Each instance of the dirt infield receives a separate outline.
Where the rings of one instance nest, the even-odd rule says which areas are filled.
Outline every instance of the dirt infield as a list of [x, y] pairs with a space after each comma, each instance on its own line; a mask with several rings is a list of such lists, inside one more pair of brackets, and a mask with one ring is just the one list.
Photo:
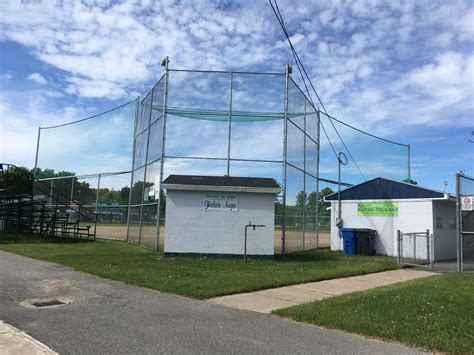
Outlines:
[[[312, 231], [305, 233], [304, 244], [303, 248], [303, 235], [301, 231], [293, 231], [291, 230], [286, 232], [285, 251], [288, 252], [312, 249], [319, 247], [330, 247], [330, 232], [319, 232], [319, 243], [317, 243], [317, 239], [316, 232]], [[96, 236], [100, 237], [119, 240], [125, 240], [127, 232], [127, 226], [123, 224], [113, 225], [109, 224], [103, 225], [98, 224]], [[140, 239], [140, 243], [150, 247], [155, 247], [156, 239], [156, 225], [144, 225], [142, 227], [142, 235]], [[130, 241], [138, 244], [139, 227], [138, 225], [130, 225]], [[275, 230], [275, 254], [281, 254], [281, 237], [282, 233], [281, 230]], [[165, 232], [165, 227], [161, 226], [160, 229], [160, 249], [162, 250], [164, 246]]]

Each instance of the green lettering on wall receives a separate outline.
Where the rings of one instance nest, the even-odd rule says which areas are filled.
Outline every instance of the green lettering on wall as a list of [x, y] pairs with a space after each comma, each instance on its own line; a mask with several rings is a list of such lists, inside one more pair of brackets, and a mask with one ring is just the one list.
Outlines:
[[382, 202], [358, 202], [358, 216], [369, 216], [394, 217], [398, 216], [398, 202], [391, 202], [386, 201]]

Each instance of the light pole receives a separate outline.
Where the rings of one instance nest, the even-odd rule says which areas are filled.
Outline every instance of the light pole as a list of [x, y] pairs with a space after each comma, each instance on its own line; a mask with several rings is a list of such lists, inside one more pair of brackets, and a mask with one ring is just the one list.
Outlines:
[[348, 161], [347, 156], [342, 152], [341, 151], [338, 155], [338, 216], [336, 221], [336, 225], [337, 225], [340, 230], [342, 226], [341, 209], [341, 165], [347, 165]]

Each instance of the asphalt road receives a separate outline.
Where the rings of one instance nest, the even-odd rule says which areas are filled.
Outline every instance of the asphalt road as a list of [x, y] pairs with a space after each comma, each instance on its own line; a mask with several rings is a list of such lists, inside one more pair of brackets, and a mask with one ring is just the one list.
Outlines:
[[[320, 353], [414, 353], [412, 349], [400, 345], [370, 339], [286, 320], [275, 316], [226, 308], [221, 306], [102, 279], [59, 265], [35, 260], [0, 251], [0, 319], [24, 331], [61, 354], [194, 353], [244, 353], [248, 354], [283, 353], [287, 354]], [[60, 297], [71, 300], [69, 304], [53, 308], [28, 308], [19, 304], [26, 300], [48, 297]]]

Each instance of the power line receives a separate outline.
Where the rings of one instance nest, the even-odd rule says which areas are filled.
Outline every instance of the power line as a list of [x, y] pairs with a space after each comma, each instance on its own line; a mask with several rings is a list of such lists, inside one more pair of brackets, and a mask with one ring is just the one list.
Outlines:
[[[312, 104], [314, 105], [313, 101], [304, 77], [301, 71], [303, 71], [312, 89], [316, 96], [335, 131], [340, 140], [360, 174], [361, 174], [366, 181], [367, 179], [361, 170], [347, 146], [339, 133], [331, 117], [328, 113], [310, 78], [306, 71], [306, 70], [293, 45], [287, 30], [276, 0], [275, 1], [275, 6], [273, 6], [271, 0], [269, 0], [270, 5], [286, 37], [289, 44], [301, 77], [305, 86], [307, 92]], [[335, 150], [333, 146], [321, 121], [320, 120], [321, 125], [326, 136], [337, 158], [339, 159]]]
[[[306, 83], [305, 77], [303, 75], [301, 70], [300, 65], [297, 59], [297, 54], [290, 40], [285, 26], [283, 22], [283, 19], [279, 17], [279, 13], [277, 13], [270, 0], [269, 1], [270, 5], [272, 8], [278, 21], [279, 21], [281, 27], [290, 45], [291, 50], [293, 55], [295, 59], [296, 64], [304, 85], [310, 101], [313, 107], [315, 106], [310, 92]], [[325, 128], [323, 123], [322, 123], [320, 119], [320, 124], [327, 139], [337, 159], [338, 155], [333, 145]], [[318, 101], [320, 101], [323, 108], [325, 110], [324, 106], [322, 104], [321, 100]]]
[[[361, 170], [358, 165], [344, 141], [339, 133], [327, 111], [311, 80], [304, 67], [304, 66], [291, 42], [290, 38], [276, 0], [275, 1], [276, 11], [278, 15], [276, 13], [277, 19], [279, 16], [279, 23], [283, 30], [292, 50], [297, 66], [304, 83], [309, 96], [311, 97], [303, 76], [300, 69], [302, 69], [307, 79], [310, 84], [313, 91], [316, 95], [324, 111], [328, 117], [330, 122], [338, 137], [354, 163], [356, 167], [365, 180], [367, 179]], [[325, 129], [324, 129], [326, 136], [327, 136]], [[338, 159], [340, 158], [336, 153]], [[271, 6], [271, 0], [269, 0]], [[275, 11], [272, 5], [272, 9]]]

